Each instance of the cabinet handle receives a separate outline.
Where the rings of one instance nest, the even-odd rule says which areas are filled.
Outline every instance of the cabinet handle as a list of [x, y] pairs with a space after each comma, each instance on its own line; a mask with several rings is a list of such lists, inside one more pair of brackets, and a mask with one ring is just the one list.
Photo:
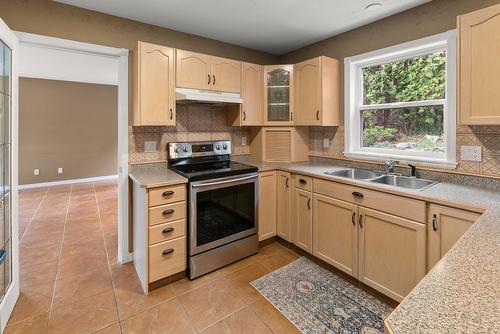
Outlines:
[[217, 84], [216, 83], [216, 77], [217, 76], [213, 75], [213, 85]]
[[174, 109], [170, 108], [170, 120], [174, 119], [173, 118], [173, 110]]
[[164, 233], [169, 233], [174, 231], [174, 228], [172, 227], [168, 227], [166, 228], [161, 232]]
[[311, 200], [309, 197], [307, 204], [309, 210], [311, 210]]
[[170, 196], [174, 194], [174, 191], [166, 191], [162, 193], [162, 195], [163, 197]]
[[246, 112], [243, 111], [243, 119], [245, 122], [246, 118]]
[[317, 110], [316, 116], [317, 120], [320, 120], [319, 114], [320, 112], [320, 110]]
[[356, 214], [354, 211], [352, 214], [352, 223], [354, 227], [356, 225], [355, 220]]
[[363, 228], [363, 224], [362, 219], [363, 219], [363, 215], [361, 214], [359, 218], [359, 222], [360, 228]]
[[290, 115], [290, 121], [293, 122], [293, 112], [291, 112]]
[[167, 255], [173, 253], [174, 251], [174, 249], [170, 248], [165, 250], [161, 253], [164, 255]]
[[210, 85], [211, 81], [211, 77], [209, 73], [208, 75], [208, 85]]
[[174, 213], [174, 209], [166, 209], [168, 210], [164, 210], [162, 214], [165, 215], [171, 214]]
[[432, 223], [432, 227], [434, 231], [437, 231], [437, 215], [435, 214], [433, 214]]
[[352, 195], [357, 198], [361, 198], [360, 199], [364, 197], [364, 195], [360, 192], [352, 192]]
[[301, 178], [300, 180], [299, 178], [299, 183], [305, 185], [307, 184], [307, 181], [306, 180]]
[[286, 180], [286, 188], [289, 188], [289, 177], [287, 177]]

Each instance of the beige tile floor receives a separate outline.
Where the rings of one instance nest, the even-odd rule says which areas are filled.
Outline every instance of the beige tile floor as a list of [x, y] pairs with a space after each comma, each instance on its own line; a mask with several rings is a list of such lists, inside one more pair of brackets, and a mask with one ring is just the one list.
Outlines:
[[295, 260], [298, 255], [275, 243], [262, 248], [258, 254], [192, 281], [184, 279], [158, 289], [146, 296], [142, 293], [132, 264], [117, 264], [117, 189], [114, 182], [92, 183], [26, 190], [20, 192], [20, 296], [6, 329], [5, 334], [21, 333], [25, 334], [54, 333], [98, 333], [102, 334], [131, 333], [297, 333], [296, 328], [249, 284], [253, 280]]

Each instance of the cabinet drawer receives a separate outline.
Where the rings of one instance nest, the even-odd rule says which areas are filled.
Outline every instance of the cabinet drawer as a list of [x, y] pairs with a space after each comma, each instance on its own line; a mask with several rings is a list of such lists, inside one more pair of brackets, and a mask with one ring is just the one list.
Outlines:
[[148, 193], [149, 207], [160, 205], [182, 201], [186, 201], [186, 186], [184, 184], [176, 186], [156, 188], [150, 189]]
[[295, 187], [301, 189], [309, 191], [312, 191], [313, 187], [313, 181], [312, 177], [300, 175], [296, 174], [298, 175], [295, 175]]
[[149, 227], [149, 245], [156, 244], [156, 243], [165, 241], [180, 237], [185, 236], [186, 226], [186, 219], [175, 221], [167, 223], [156, 225], [152, 227]]
[[176, 203], [154, 207], [155, 208], [149, 208], [149, 226], [155, 225], [185, 218], [186, 216], [186, 202], [179, 202]]
[[149, 246], [149, 283], [154, 282], [158, 280], [182, 271], [186, 268], [186, 237], [181, 237], [172, 240]]
[[328, 196], [388, 213], [422, 223], [425, 223], [425, 217], [426, 211], [425, 202], [400, 196], [363, 188], [357, 187], [335, 182], [318, 179], [314, 179], [314, 192], [320, 194]]

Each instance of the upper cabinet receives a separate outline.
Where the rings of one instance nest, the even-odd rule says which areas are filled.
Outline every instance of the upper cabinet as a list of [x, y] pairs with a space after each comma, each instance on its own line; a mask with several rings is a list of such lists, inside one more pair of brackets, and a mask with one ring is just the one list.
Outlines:
[[459, 68], [458, 79], [458, 90], [459, 94], [458, 105], [460, 123], [466, 125], [483, 125], [500, 124], [500, 64], [499, 60], [500, 50], [500, 4], [470, 13], [458, 17]]
[[175, 82], [174, 49], [168, 47], [156, 45], [139, 41], [137, 46], [134, 51], [133, 59], [134, 65], [133, 85], [134, 105], [134, 109], [133, 126], [175, 126]]
[[269, 66], [264, 66], [264, 125], [293, 125], [293, 65], [271, 65]]
[[339, 64], [337, 60], [329, 57], [321, 56], [294, 65], [294, 105], [295, 117], [294, 121], [295, 125], [334, 126], [338, 126], [340, 122], [339, 81]]
[[177, 50], [176, 61], [177, 74], [176, 79], [176, 87], [228, 92], [241, 93], [241, 62], [229, 59], [217, 57], [199, 53], [182, 50]]
[[241, 105], [233, 105], [229, 106], [228, 120], [230, 125], [235, 126], [261, 126], [263, 121], [263, 66], [255, 64], [242, 62], [241, 97], [243, 101]]

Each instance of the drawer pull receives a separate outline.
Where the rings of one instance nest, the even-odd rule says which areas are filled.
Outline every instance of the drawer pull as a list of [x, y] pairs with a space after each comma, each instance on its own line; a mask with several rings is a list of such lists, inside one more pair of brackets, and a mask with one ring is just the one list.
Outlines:
[[162, 214], [165, 215], [171, 214], [174, 213], [174, 209], [166, 209], [168, 210], [164, 210]]
[[432, 227], [434, 231], [437, 231], [437, 215], [435, 214], [433, 214], [432, 223]]
[[172, 227], [169, 227], [165, 228], [163, 231], [162, 229], [162, 233], [169, 233], [174, 231], [174, 228]]
[[363, 215], [361, 214], [359, 218], [359, 222], [360, 228], [363, 228]]
[[170, 248], [165, 250], [161, 253], [164, 255], [167, 255], [173, 253], [174, 251], [174, 249]]
[[299, 178], [299, 183], [304, 185], [308, 183], [307, 182], [306, 180], [301, 178], [300, 180]]
[[352, 191], [352, 195], [357, 198], [362, 198], [365, 196], [360, 192], [355, 192], [357, 191], [353, 192]]
[[352, 214], [352, 223], [354, 227], [356, 225], [355, 220], [356, 214], [354, 211]]
[[174, 194], [174, 191], [166, 191], [162, 193], [162, 195], [163, 197], [170, 196]]

